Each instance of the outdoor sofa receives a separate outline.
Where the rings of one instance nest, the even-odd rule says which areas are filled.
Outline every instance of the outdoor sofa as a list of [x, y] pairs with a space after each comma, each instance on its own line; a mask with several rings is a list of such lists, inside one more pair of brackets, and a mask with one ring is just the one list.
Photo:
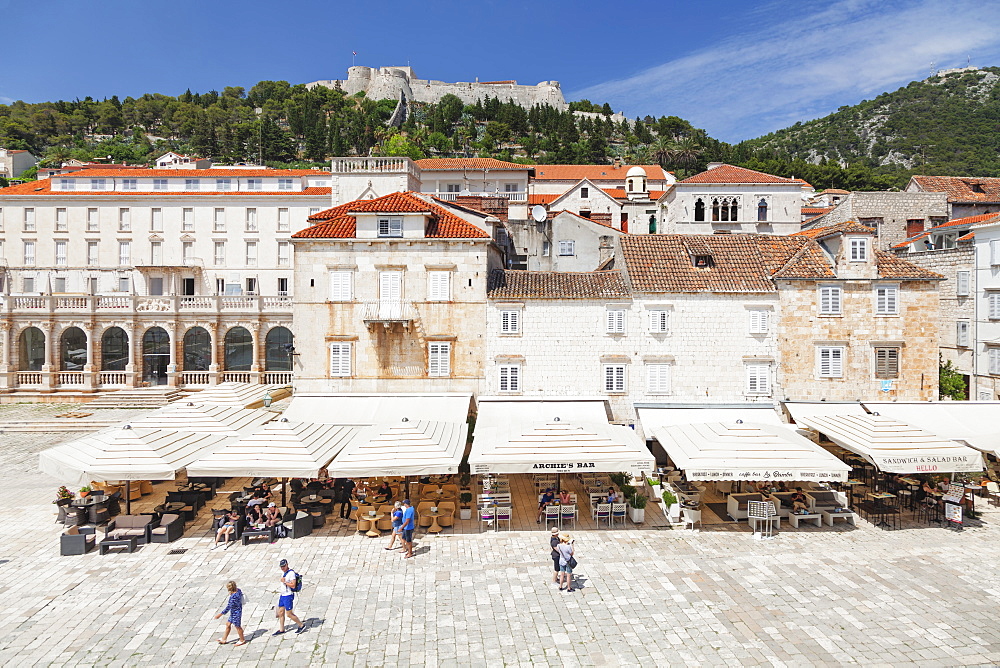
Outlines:
[[119, 515], [105, 526], [105, 540], [118, 540], [136, 536], [138, 544], [147, 544], [151, 542], [151, 533], [154, 526], [153, 515]]
[[183, 535], [185, 522], [183, 516], [176, 514], [164, 514], [161, 518], [158, 526], [151, 529], [150, 534], [152, 543], [168, 543], [178, 539]]
[[75, 555], [84, 555], [96, 545], [96, 528], [87, 526], [70, 526], [60, 537], [60, 553], [62, 556]]
[[761, 493], [739, 493], [737, 494], [730, 494], [727, 500], [727, 512], [730, 517], [735, 520], [747, 519], [749, 516], [749, 509], [748, 502], [753, 501], [763, 501], [767, 500]]

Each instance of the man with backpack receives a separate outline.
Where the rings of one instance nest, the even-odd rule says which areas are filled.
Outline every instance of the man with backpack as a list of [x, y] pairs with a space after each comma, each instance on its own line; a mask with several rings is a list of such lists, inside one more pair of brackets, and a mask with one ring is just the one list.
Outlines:
[[281, 592], [276, 610], [276, 616], [279, 621], [279, 630], [275, 631], [272, 635], [276, 636], [285, 633], [285, 614], [297, 624], [296, 634], [300, 633], [305, 629], [305, 625], [293, 612], [294, 599], [295, 593], [301, 590], [301, 576], [289, 568], [287, 559], [281, 559], [279, 564], [282, 574], [280, 580]]

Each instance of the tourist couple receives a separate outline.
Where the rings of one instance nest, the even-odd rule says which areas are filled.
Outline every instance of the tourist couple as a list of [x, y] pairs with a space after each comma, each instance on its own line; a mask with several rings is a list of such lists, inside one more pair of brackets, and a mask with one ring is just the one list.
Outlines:
[[383, 549], [392, 551], [398, 535], [401, 540], [402, 546], [405, 550], [404, 558], [411, 558], [413, 554], [413, 534], [416, 527], [416, 512], [408, 499], [401, 502], [396, 502], [391, 514], [392, 522], [391, 539], [389, 545]]

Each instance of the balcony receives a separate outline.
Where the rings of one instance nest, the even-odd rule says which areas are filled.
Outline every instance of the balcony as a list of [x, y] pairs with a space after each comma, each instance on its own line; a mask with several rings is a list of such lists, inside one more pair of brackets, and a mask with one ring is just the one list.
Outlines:
[[406, 173], [419, 179], [418, 168], [411, 159], [403, 157], [359, 157], [357, 158], [335, 158], [332, 163], [332, 174], [381, 174]]
[[500, 198], [508, 200], [508, 203], [527, 203], [527, 192], [470, 192], [466, 193], [452, 192], [425, 192], [421, 194], [431, 195], [441, 200], [451, 202], [455, 202], [459, 196], [464, 196], [490, 198]]
[[375, 324], [381, 324], [387, 327], [394, 323], [400, 323], [407, 327], [411, 321], [416, 320], [416, 311], [411, 302], [399, 300], [382, 300], [363, 303], [363, 320], [367, 326]]
[[16, 295], [0, 301], [0, 314], [91, 313], [141, 314], [148, 313], [180, 314], [187, 313], [271, 313], [292, 314], [292, 296], [231, 295], [181, 296], [172, 295], [156, 296], [121, 295]]

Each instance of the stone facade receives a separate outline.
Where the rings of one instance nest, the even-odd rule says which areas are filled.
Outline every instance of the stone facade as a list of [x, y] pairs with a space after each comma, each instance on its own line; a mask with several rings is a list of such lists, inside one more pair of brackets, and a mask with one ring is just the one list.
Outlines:
[[536, 271], [561, 271], [570, 272], [595, 271], [605, 262], [613, 258], [617, 239], [623, 233], [613, 227], [595, 222], [564, 210], [544, 222], [524, 221], [508, 221], [505, 226], [513, 247], [513, 256], [526, 269]]
[[949, 207], [946, 193], [926, 192], [852, 192], [844, 197], [834, 209], [813, 221], [809, 227], [824, 227], [849, 221], [857, 221], [875, 229], [879, 248], [889, 248], [922, 231], [946, 221], [949, 216]]
[[409, 100], [425, 103], [437, 103], [447, 94], [457, 95], [465, 104], [472, 104], [487, 97], [513, 102], [527, 108], [537, 105], [548, 105], [560, 110], [568, 109], [558, 81], [543, 81], [536, 85], [519, 85], [514, 81], [448, 83], [440, 81], [418, 79], [410, 67], [390, 67], [374, 68], [363, 66], [353, 66], [348, 69], [348, 78], [344, 80], [322, 80], [309, 83], [307, 87], [322, 86], [330, 88], [342, 88], [349, 96], [362, 92], [371, 100], [398, 99], [402, 96]]

